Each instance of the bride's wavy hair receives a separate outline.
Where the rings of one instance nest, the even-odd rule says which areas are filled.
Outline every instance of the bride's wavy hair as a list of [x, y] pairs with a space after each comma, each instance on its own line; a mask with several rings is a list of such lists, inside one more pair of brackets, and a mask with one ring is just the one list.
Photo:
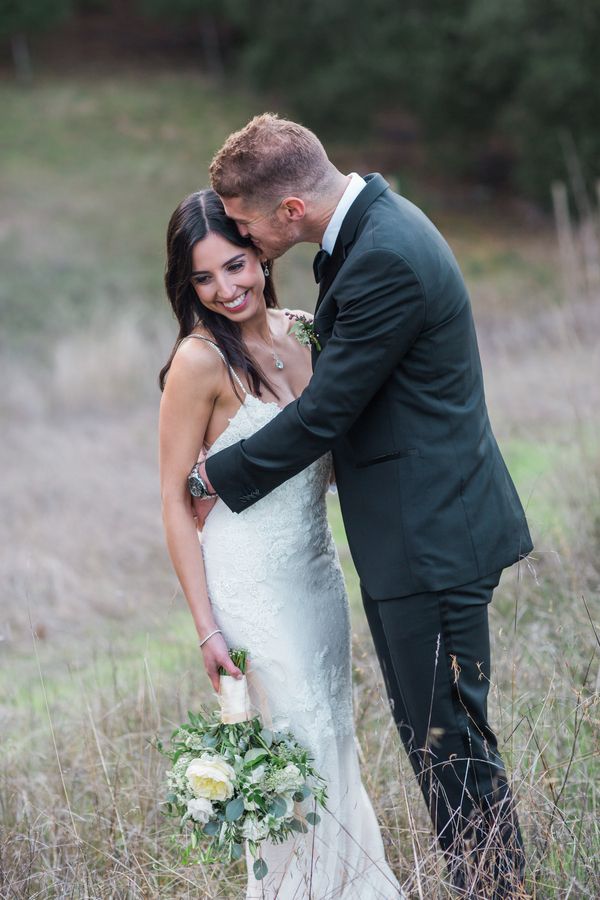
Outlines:
[[[238, 324], [204, 306], [199, 299], [191, 282], [193, 247], [211, 232], [218, 234], [237, 247], [252, 248], [251, 238], [241, 236], [234, 221], [227, 216], [219, 195], [211, 189], [205, 189], [191, 194], [182, 201], [172, 215], [167, 229], [167, 258], [165, 272], [165, 282], [166, 292], [175, 316], [179, 324], [179, 334], [167, 362], [160, 372], [158, 378], [160, 389], [164, 390], [167, 375], [180, 342], [200, 323], [206, 329], [225, 357], [231, 367], [240, 369], [247, 377], [255, 395], [261, 396], [261, 384], [277, 396], [272, 386], [257, 363], [246, 348]], [[265, 280], [264, 296], [267, 308], [280, 308], [271, 273]], [[237, 395], [239, 390], [229, 371], [232, 386]], [[269, 260], [267, 264], [272, 274], [273, 261]]]

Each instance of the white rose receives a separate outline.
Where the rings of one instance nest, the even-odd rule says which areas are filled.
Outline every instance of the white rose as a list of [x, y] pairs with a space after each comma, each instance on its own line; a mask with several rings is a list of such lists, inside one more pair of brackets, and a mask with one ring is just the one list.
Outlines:
[[301, 772], [297, 766], [293, 764], [288, 764], [283, 770], [282, 777], [282, 781], [285, 777], [285, 781], [289, 786], [289, 790], [293, 791], [301, 788], [304, 783], [304, 779]]
[[213, 815], [213, 810], [212, 803], [208, 800], [204, 798], [195, 798], [188, 801], [187, 810], [188, 813], [193, 820], [202, 824], [206, 824]]
[[235, 771], [222, 757], [208, 753], [203, 753], [200, 758], [192, 760], [188, 766], [185, 773], [192, 791], [196, 797], [205, 798], [209, 800], [222, 801], [228, 799], [233, 795], [235, 779]]

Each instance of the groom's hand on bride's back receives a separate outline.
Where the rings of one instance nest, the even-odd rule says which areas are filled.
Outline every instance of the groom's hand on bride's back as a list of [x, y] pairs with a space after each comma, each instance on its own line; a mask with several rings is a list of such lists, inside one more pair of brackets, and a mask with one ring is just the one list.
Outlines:
[[202, 531], [207, 518], [210, 512], [216, 503], [218, 498], [202, 500], [193, 497], [191, 498], [193, 513], [196, 523], [197, 531]]
[[230, 657], [227, 645], [221, 634], [217, 633], [201, 648], [203, 656], [205, 668], [214, 690], [219, 693], [220, 684], [219, 667], [223, 667], [231, 676], [238, 678], [242, 677], [242, 673], [239, 668], [235, 666]]

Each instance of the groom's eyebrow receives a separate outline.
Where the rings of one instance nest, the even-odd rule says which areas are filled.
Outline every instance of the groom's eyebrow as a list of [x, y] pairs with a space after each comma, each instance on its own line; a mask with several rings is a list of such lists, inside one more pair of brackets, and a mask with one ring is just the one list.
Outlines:
[[[245, 257], [245, 253], [240, 253], [229, 259], [222, 264], [222, 268], [225, 267], [238, 260]], [[191, 272], [191, 275], [209, 274], [207, 270], [196, 270]]]

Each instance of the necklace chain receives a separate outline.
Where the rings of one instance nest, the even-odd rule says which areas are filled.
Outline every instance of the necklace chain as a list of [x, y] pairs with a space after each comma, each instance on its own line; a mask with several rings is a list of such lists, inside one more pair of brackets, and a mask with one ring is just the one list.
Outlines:
[[270, 348], [274, 363], [276, 369], [281, 370], [284, 368], [284, 363], [275, 350], [273, 336], [269, 325], [267, 320], [267, 326], [269, 330], [270, 344]]
[[270, 346], [270, 352], [272, 356], [276, 370], [282, 370], [284, 367], [284, 363], [283, 361], [275, 350], [273, 336], [271, 331], [270, 326], [268, 326], [269, 330]]

